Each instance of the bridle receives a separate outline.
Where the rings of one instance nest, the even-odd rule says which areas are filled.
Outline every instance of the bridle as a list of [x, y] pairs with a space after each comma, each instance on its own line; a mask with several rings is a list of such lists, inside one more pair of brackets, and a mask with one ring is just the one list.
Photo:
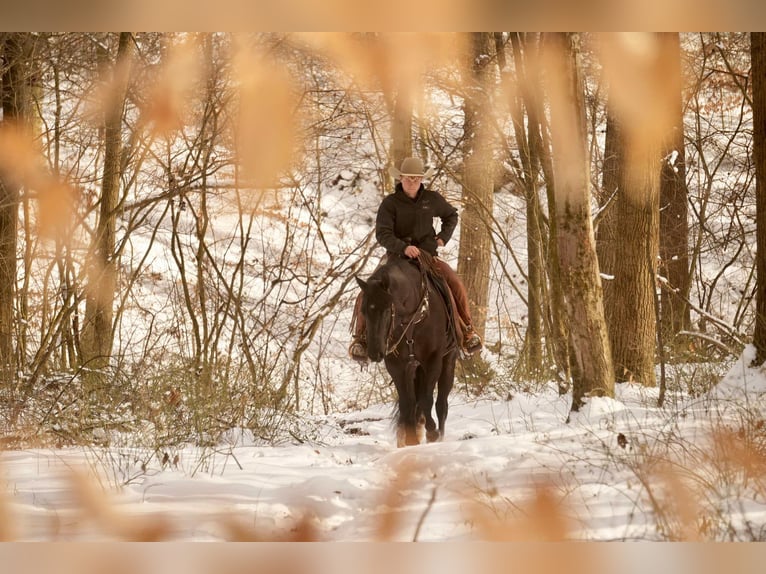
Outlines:
[[401, 333], [392, 344], [396, 323], [396, 311], [394, 302], [391, 303], [391, 313], [389, 327], [389, 331], [386, 340], [386, 355], [393, 354], [397, 354], [397, 349], [402, 340], [406, 340], [410, 359], [414, 361], [414, 342], [413, 335], [415, 326], [426, 318], [428, 314], [430, 305], [430, 299], [426, 273], [421, 267], [421, 288], [422, 296], [417, 308], [407, 320], [401, 320], [399, 325], [403, 327]]

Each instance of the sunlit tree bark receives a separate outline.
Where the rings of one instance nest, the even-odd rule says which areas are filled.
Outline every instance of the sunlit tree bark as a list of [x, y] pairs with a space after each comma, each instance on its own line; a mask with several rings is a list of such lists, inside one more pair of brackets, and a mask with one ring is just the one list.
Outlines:
[[572, 410], [579, 410], [588, 395], [614, 396], [614, 382], [609, 343], [604, 315], [601, 285], [590, 211], [590, 179], [585, 124], [585, 111], [580, 59], [580, 38], [578, 34], [551, 34], [549, 45], [547, 72], [551, 112], [551, 125], [556, 183], [556, 217], [558, 228], [558, 242], [561, 276], [569, 319], [573, 366], [573, 393]]
[[617, 144], [621, 155], [616, 206], [616, 228], [619, 235], [614, 260], [614, 289], [609, 311], [609, 328], [616, 379], [624, 381], [635, 380], [647, 386], [656, 386], [655, 357], [657, 346], [657, 263], [659, 252], [660, 171], [663, 148], [672, 132], [671, 127], [678, 118], [679, 83], [673, 80], [672, 44], [661, 40], [657, 34], [636, 34], [629, 37], [622, 35], [605, 35], [602, 39], [602, 58], [610, 92], [610, 106], [620, 129]]
[[469, 38], [468, 58], [465, 65], [464, 138], [464, 173], [462, 191], [462, 203], [460, 243], [457, 271], [465, 284], [471, 306], [475, 330], [483, 336], [486, 323], [489, 288], [489, 276], [491, 247], [490, 236], [490, 221], [494, 202], [492, 129], [488, 116], [491, 111], [489, 96], [494, 79], [492, 73], [495, 68], [491, 65], [494, 43], [492, 33], [472, 33]]
[[629, 144], [624, 149], [627, 161], [620, 172], [620, 191], [616, 206], [616, 224], [619, 232], [614, 263], [614, 283], [609, 312], [610, 320], [610, 338], [617, 381], [636, 380], [647, 386], [656, 386], [655, 367], [656, 332], [655, 299], [654, 295], [659, 233], [659, 146], [653, 146], [639, 151]]

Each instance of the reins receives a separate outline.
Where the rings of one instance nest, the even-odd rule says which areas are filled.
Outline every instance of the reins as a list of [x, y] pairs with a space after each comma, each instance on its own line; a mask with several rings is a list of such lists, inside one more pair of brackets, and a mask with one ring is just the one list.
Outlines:
[[391, 304], [391, 319], [387, 338], [386, 355], [396, 353], [399, 345], [406, 336], [406, 341], [408, 348], [410, 360], [414, 360], [414, 342], [413, 335], [415, 326], [427, 317], [429, 310], [430, 303], [426, 265], [433, 263], [429, 262], [425, 264], [421, 261], [419, 267], [421, 278], [421, 290], [422, 296], [417, 308], [413, 313], [409, 320], [404, 327], [401, 334], [392, 345], [390, 341], [394, 334], [396, 314], [395, 306], [393, 302]]

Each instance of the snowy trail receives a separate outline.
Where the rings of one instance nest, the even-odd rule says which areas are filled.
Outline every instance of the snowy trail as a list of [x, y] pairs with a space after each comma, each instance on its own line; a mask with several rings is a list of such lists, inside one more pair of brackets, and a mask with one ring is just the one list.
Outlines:
[[[406, 540], [465, 540], [522, 536], [546, 525], [535, 525], [535, 501], [544, 488], [555, 494], [554, 507], [543, 512], [551, 523], [563, 522], [567, 538], [591, 540], [658, 540], [657, 519], [647, 496], [646, 462], [653, 453], [671, 452], [675, 440], [690, 452], [704, 452], [711, 405], [699, 399], [680, 401], [665, 410], [656, 408], [656, 390], [621, 384], [617, 399], [594, 399], [566, 425], [568, 397], [559, 397], [553, 388], [534, 394], [518, 394], [508, 401], [472, 400], [453, 395], [445, 442], [395, 449], [389, 404], [312, 420], [318, 438], [312, 443], [263, 446], [248, 444], [210, 449], [188, 447], [178, 451], [176, 465], [136, 467], [146, 453], [123, 448], [8, 451], [0, 455], [0, 470], [5, 489], [4, 503], [14, 525], [15, 540], [97, 540], [117, 538], [156, 529], [164, 540], [288, 539], [306, 517], [312, 539], [332, 541]], [[745, 379], [751, 392], [763, 375], [735, 368], [719, 389], [727, 389], [726, 405]], [[766, 525], [766, 510], [741, 489], [734, 502], [743, 509], [741, 519]], [[101, 494], [95, 486], [96, 470], [106, 493]], [[89, 475], [87, 485], [71, 476]]]

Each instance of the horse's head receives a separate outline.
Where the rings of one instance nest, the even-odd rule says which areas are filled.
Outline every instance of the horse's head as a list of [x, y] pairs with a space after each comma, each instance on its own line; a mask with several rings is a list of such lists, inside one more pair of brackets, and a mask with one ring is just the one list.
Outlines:
[[384, 282], [378, 279], [371, 279], [366, 282], [357, 277], [356, 279], [362, 291], [362, 312], [366, 321], [366, 333], [368, 356], [374, 362], [380, 362], [386, 354], [392, 319], [393, 297], [388, 291]]

